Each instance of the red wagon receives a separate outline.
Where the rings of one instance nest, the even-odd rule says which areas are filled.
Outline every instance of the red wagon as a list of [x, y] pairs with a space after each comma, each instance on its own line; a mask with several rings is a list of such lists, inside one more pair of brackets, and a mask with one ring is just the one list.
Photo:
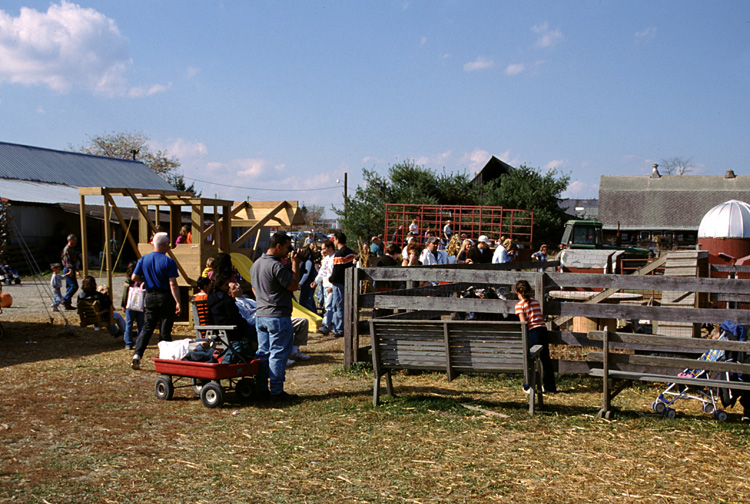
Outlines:
[[[253, 359], [248, 362], [242, 362], [234, 364], [213, 363], [153, 358], [156, 371], [162, 375], [155, 382], [155, 391], [157, 398], [164, 400], [172, 399], [175, 388], [183, 386], [192, 386], [194, 392], [199, 395], [205, 407], [214, 408], [221, 406], [224, 402], [226, 391], [234, 391], [239, 401], [249, 401], [253, 399], [255, 392], [255, 377], [258, 371], [260, 359]], [[191, 379], [191, 385], [174, 385], [183, 379]], [[223, 379], [226, 385], [221, 385]]]

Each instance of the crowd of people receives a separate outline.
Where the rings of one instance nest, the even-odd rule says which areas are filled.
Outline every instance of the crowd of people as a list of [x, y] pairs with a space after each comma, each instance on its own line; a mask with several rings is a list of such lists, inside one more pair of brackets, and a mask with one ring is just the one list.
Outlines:
[[[230, 342], [245, 342], [254, 356], [261, 360], [258, 382], [258, 395], [273, 401], [294, 400], [298, 397], [284, 390], [286, 368], [296, 361], [311, 358], [299, 349], [307, 343], [309, 324], [308, 318], [292, 317], [294, 293], [299, 292], [298, 302], [301, 306], [323, 317], [318, 333], [339, 338], [344, 334], [344, 290], [346, 269], [362, 263], [362, 258], [347, 245], [347, 236], [337, 230], [319, 245], [311, 232], [299, 248], [292, 248], [291, 236], [283, 232], [274, 233], [264, 254], [257, 258], [250, 271], [252, 292], [243, 293], [229, 254], [221, 253], [207, 261], [199, 279], [197, 299], [206, 299], [212, 324], [235, 326], [228, 334]], [[167, 253], [172, 246], [192, 243], [190, 228], [183, 226], [176, 240], [172, 242], [166, 232], [155, 232], [150, 241], [155, 250], [128, 265], [125, 287], [121, 304], [125, 317], [117, 323], [124, 340], [126, 349], [133, 351], [131, 366], [136, 371], [154, 332], [159, 328], [159, 341], [170, 341], [174, 322], [183, 310], [177, 281], [178, 271], [176, 263]], [[494, 250], [489, 236], [481, 235], [475, 240], [463, 234], [454, 234], [452, 223], [448, 220], [441, 229], [421, 232], [416, 222], [412, 222], [404, 244], [384, 243], [382, 235], [372, 237], [368, 248], [359, 251], [368, 255], [368, 265], [397, 266], [500, 263], [515, 260], [518, 248], [511, 238], [500, 237]], [[76, 251], [77, 237], [71, 234], [61, 256], [61, 263], [53, 265], [52, 284], [55, 308], [73, 309], [71, 298], [79, 288]], [[97, 289], [93, 277], [85, 277], [80, 299], [98, 299], [109, 296]], [[128, 309], [128, 291], [132, 286], [145, 289], [143, 310]], [[531, 257], [546, 262], [546, 245]], [[112, 301], [99, 304], [109, 310]], [[392, 285], [382, 284], [377, 288], [392, 288]]]

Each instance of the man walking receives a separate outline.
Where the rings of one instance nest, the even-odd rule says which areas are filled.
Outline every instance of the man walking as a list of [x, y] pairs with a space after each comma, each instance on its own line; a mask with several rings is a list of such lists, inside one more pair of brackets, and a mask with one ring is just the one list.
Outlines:
[[66, 283], [66, 293], [62, 300], [65, 310], [73, 310], [76, 308], [72, 306], [72, 298], [79, 287], [77, 280], [77, 264], [79, 256], [74, 249], [77, 244], [77, 237], [74, 233], [67, 236], [67, 243], [62, 252], [61, 257], [61, 261], [63, 268], [63, 277]]
[[322, 244], [322, 250], [323, 258], [321, 262], [321, 266], [315, 280], [310, 287], [314, 289], [317, 284], [322, 285], [324, 312], [322, 323], [318, 332], [324, 335], [328, 335], [332, 326], [333, 306], [332, 300], [333, 296], [333, 289], [329, 279], [333, 269], [333, 258], [335, 251], [335, 246], [331, 241], [327, 240]]
[[256, 326], [258, 341], [256, 356], [262, 360], [257, 378], [258, 390], [260, 397], [269, 397], [272, 402], [298, 399], [297, 395], [289, 394], [283, 390], [287, 363], [293, 345], [292, 306], [292, 293], [299, 288], [300, 272], [299, 266], [301, 259], [296, 253], [292, 254], [291, 263], [292, 268], [291, 273], [280, 261], [288, 256], [291, 245], [290, 237], [286, 233], [278, 232], [272, 235], [267, 252], [255, 261], [251, 269], [251, 281], [256, 300]]
[[175, 261], [166, 255], [170, 242], [167, 233], [161, 232], [155, 234], [152, 243], [155, 251], [142, 257], [137, 263], [131, 279], [136, 282], [143, 282], [146, 290], [144, 309], [144, 325], [138, 336], [130, 367], [135, 370], [140, 369], [140, 362], [151, 337], [158, 323], [160, 326], [159, 341], [171, 341], [171, 334], [175, 317], [180, 315], [181, 311], [179, 289], [177, 285], [178, 270]]
[[354, 267], [355, 254], [351, 249], [346, 246], [346, 235], [340, 231], [335, 231], [333, 238], [333, 243], [337, 250], [334, 254], [333, 259], [333, 266], [331, 275], [329, 279], [332, 285], [332, 297], [333, 312], [332, 323], [333, 327], [334, 337], [343, 337], [344, 307], [344, 293], [345, 271], [350, 267]]

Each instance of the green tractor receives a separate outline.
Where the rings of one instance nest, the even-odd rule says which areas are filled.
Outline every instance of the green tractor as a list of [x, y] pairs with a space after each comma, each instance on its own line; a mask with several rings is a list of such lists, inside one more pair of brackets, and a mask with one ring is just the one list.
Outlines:
[[570, 220], [565, 223], [565, 228], [561, 242], [561, 249], [601, 249], [624, 250], [624, 259], [640, 259], [647, 260], [649, 257], [649, 250], [641, 248], [608, 245], [604, 243], [602, 231], [602, 223], [598, 221], [584, 220]]

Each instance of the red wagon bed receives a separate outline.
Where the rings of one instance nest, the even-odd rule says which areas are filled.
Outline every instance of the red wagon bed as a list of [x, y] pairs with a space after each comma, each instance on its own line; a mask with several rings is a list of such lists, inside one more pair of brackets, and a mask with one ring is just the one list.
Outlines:
[[[224, 401], [225, 390], [234, 390], [240, 400], [248, 401], [253, 398], [255, 391], [255, 382], [254, 377], [258, 371], [260, 359], [254, 359], [250, 361], [233, 364], [213, 363], [179, 360], [152, 358], [155, 365], [155, 370], [162, 375], [156, 380], [155, 391], [157, 398], [164, 400], [172, 399], [176, 382], [183, 378], [191, 378], [194, 392], [200, 395], [201, 401], [206, 407], [213, 408], [221, 406]], [[229, 380], [226, 386], [221, 386], [221, 380]], [[176, 378], [173, 383], [172, 377]]]

